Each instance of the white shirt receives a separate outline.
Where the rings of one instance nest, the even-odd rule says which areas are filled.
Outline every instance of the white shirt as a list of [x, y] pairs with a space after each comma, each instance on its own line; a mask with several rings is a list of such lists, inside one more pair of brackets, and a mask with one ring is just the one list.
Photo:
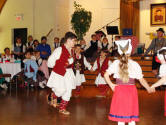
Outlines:
[[[47, 63], [48, 67], [53, 68], [55, 66], [56, 60], [58, 60], [60, 58], [62, 51], [62, 47], [59, 47], [55, 49], [53, 53], [49, 56], [48, 61]], [[72, 64], [73, 62], [73, 58], [69, 58], [71, 59], [68, 59], [69, 64]]]

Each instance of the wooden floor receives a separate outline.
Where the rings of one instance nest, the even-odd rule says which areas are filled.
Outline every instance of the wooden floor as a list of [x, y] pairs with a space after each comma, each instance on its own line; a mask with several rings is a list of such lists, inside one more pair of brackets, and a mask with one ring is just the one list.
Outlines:
[[[109, 110], [110, 102], [111, 98], [87, 98], [82, 95], [78, 98], [72, 97], [68, 107], [68, 109], [72, 114], [68, 117], [59, 114], [57, 110], [49, 106], [46, 102], [46, 96], [47, 90], [40, 90], [30, 89], [29, 91], [26, 89], [19, 89], [17, 92], [13, 89], [11, 93], [0, 90], [0, 125], [116, 125], [116, 123], [108, 120], [107, 117]], [[140, 111], [140, 122], [137, 123], [137, 125], [166, 125], [166, 118], [163, 114], [164, 102], [164, 91], [158, 91], [154, 94], [149, 94], [143, 90], [139, 90], [138, 93], [139, 93]], [[112, 92], [111, 95], [112, 97]]]

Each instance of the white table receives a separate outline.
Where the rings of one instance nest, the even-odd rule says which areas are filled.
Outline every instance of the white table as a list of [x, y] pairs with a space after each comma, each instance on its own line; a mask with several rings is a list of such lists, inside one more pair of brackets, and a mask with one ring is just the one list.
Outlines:
[[20, 72], [21, 70], [21, 63], [0, 63], [0, 67], [1, 67], [3, 73], [6, 74], [11, 74], [12, 77], [16, 74]]

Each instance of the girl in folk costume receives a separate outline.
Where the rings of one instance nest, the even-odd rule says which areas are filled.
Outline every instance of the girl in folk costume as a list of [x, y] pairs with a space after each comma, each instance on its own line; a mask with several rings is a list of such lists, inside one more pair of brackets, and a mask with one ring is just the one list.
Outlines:
[[74, 45], [76, 41], [76, 35], [71, 32], [67, 32], [65, 35], [65, 44], [60, 47], [56, 48], [49, 58], [48, 61], [48, 67], [53, 68], [53, 69], [47, 83], [47, 86], [51, 88], [54, 94], [50, 94], [48, 96], [48, 100], [50, 100], [52, 96], [53, 95], [53, 103], [51, 103], [55, 108], [57, 105], [57, 97], [61, 97], [62, 99], [59, 108], [59, 112], [63, 114], [68, 115], [70, 114], [70, 112], [66, 110], [67, 105], [70, 99], [72, 91], [72, 89], [75, 89], [75, 76], [73, 71], [72, 68], [73, 59], [71, 55], [71, 50]]
[[[125, 125], [125, 121], [126, 122], [130, 125], [135, 125], [135, 121], [139, 121], [138, 99], [137, 90], [135, 84], [135, 79], [138, 79], [140, 82], [146, 89], [149, 92], [153, 91], [149, 86], [143, 77], [142, 70], [138, 63], [129, 58], [130, 55], [132, 50], [131, 41], [130, 39], [126, 40], [122, 40], [116, 41], [115, 42], [118, 47], [118, 53], [120, 54], [120, 58], [112, 63], [107, 70], [104, 76], [111, 89], [114, 91], [110, 108], [109, 120], [116, 121], [118, 122], [118, 125]], [[109, 77], [109, 75], [112, 75], [113, 73], [113, 76], [116, 80], [116, 85], [112, 83]]]
[[95, 83], [98, 87], [101, 94], [100, 96], [106, 96], [107, 90], [108, 92], [108, 87], [106, 81], [105, 83], [104, 74], [105, 73], [107, 68], [108, 68], [111, 63], [112, 62], [108, 59], [110, 58], [107, 58], [108, 51], [106, 50], [101, 50], [100, 57], [98, 57], [94, 64], [92, 69], [93, 71], [98, 70], [99, 73], [95, 81]]
[[[151, 88], [155, 88], [162, 85], [166, 85], [166, 47], [161, 48], [157, 53], [157, 55], [158, 59], [157, 57], [156, 62], [161, 63], [159, 70], [159, 77], [161, 77], [161, 79], [157, 82], [151, 86]], [[165, 108], [164, 111], [165, 109], [164, 114], [166, 117], [166, 90], [165, 92]]]
[[74, 73], [76, 77], [76, 96], [79, 96], [81, 88], [81, 83], [85, 82], [85, 80], [84, 71], [86, 67], [90, 70], [92, 67], [87, 61], [83, 54], [81, 54], [81, 45], [79, 44], [78, 43], [75, 47], [74, 61], [73, 68]]

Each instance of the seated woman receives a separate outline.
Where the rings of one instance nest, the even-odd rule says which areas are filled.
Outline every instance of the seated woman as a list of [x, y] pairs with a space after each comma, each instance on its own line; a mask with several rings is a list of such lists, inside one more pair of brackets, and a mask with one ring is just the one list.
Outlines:
[[8, 61], [6, 62], [14, 61], [14, 57], [11, 53], [9, 48], [7, 46], [4, 50], [4, 53], [6, 54], [2, 55], [3, 60]]

